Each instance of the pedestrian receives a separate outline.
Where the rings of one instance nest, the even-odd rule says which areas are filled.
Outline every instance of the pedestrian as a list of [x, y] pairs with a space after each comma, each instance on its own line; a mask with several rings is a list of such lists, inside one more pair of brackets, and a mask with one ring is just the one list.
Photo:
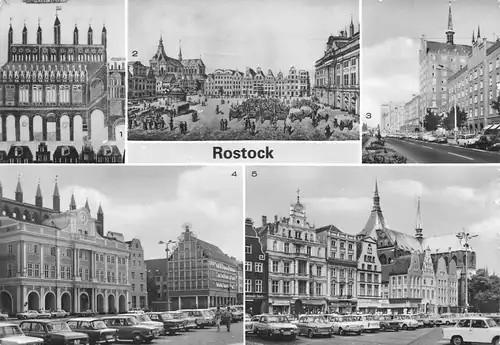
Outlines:
[[221, 317], [222, 313], [219, 306], [218, 306], [215, 312], [215, 323], [217, 327], [217, 331], [221, 331], [220, 330]]
[[223, 312], [222, 317], [222, 322], [226, 325], [227, 329], [227, 332], [230, 332], [231, 321], [232, 315], [230, 309], [230, 307], [226, 307], [228, 308]]

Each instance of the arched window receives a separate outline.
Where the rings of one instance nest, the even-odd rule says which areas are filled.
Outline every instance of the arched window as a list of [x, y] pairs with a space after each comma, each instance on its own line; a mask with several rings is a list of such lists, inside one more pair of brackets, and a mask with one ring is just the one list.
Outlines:
[[382, 254], [379, 259], [381, 264], [383, 265], [387, 264], [387, 259], [385, 255], [383, 254]]

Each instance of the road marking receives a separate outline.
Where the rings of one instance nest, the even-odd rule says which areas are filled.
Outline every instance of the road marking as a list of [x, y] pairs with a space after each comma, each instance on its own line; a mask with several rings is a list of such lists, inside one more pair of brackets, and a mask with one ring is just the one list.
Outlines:
[[474, 160], [473, 158], [465, 156], [450, 152], [447, 153], [449, 154], [463, 158], [470, 160]]
[[421, 147], [433, 150], [435, 149], [432, 147], [427, 146], [423, 145]]

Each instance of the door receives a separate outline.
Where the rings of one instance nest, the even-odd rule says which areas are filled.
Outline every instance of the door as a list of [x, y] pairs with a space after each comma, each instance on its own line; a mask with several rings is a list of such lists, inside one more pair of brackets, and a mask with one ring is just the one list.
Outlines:
[[20, 327], [21, 329], [26, 336], [31, 336], [31, 323], [29, 322], [25, 322], [20, 325]]
[[489, 331], [488, 333], [488, 328], [484, 320], [480, 319], [474, 319], [476, 320], [472, 320], [471, 324], [470, 333], [470, 340], [467, 341], [471, 342], [486, 343], [491, 343], [492, 339], [492, 338]]

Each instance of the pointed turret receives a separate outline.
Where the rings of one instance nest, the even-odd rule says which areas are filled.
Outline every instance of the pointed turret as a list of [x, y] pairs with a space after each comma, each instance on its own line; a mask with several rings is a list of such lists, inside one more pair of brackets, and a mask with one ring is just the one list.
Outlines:
[[454, 44], [454, 36], [455, 32], [454, 32], [453, 28], [452, 11], [451, 0], [449, 1], [449, 5], [448, 24], [446, 33], [447, 39], [447, 43], [450, 44]]
[[61, 44], [61, 24], [58, 17], [58, 15], [56, 12], [56, 18], [54, 24], [54, 44], [59, 45]]
[[421, 241], [423, 239], [423, 235], [422, 233], [423, 229], [422, 224], [421, 210], [420, 205], [420, 198], [418, 198], [417, 203], [417, 214], [416, 219], [415, 236], [417, 239]]
[[378, 181], [376, 178], [375, 183], [375, 188], [373, 198], [373, 207], [368, 220], [365, 226], [361, 232], [357, 234], [357, 239], [363, 239], [364, 237], [371, 236], [374, 238], [376, 238], [375, 232], [383, 231], [386, 227], [386, 225], [380, 204], [380, 198], [378, 188]]
[[98, 233], [102, 236], [104, 236], [104, 216], [101, 203], [99, 206], [97, 214], [96, 228]]
[[15, 192], [15, 200], [18, 202], [23, 203], [23, 192], [21, 184], [21, 175], [19, 175], [18, 178], [17, 184]]
[[478, 24], [478, 29], [477, 38], [478, 42], [481, 37], [480, 31], [480, 27]]
[[76, 210], [77, 207], [76, 204], [74, 192], [73, 190], [71, 197], [69, 208], [71, 210]]
[[40, 208], [43, 207], [43, 198], [40, 183], [40, 179], [38, 179], [38, 183], [36, 192], [35, 201], [35, 205]]
[[472, 39], [472, 43], [474, 46], [475, 40], [475, 36], [474, 31], [473, 29]]
[[78, 45], [79, 43], [79, 31], [77, 27], [77, 25], [75, 22], [75, 27], [73, 33], [73, 43], [74, 45]]
[[28, 31], [25, 23], [24, 26], [24, 27], [22, 31], [22, 44], [26, 45], [27, 43], [27, 37]]
[[353, 22], [353, 16], [351, 15], [350, 31], [350, 36], [353, 37], [355, 33], [354, 31], [355, 29]]
[[38, 20], [37, 37], [37, 44], [40, 45], [41, 45], [43, 41], [42, 40], [42, 29], [40, 25], [40, 20]]
[[107, 30], [105, 25], [104, 24], [102, 29], [101, 36], [101, 45], [105, 46], [103, 47], [106, 48], [107, 46]]
[[182, 55], [181, 44], [181, 40], [179, 40], [179, 55], [178, 57], [179, 61], [182, 61]]
[[89, 45], [93, 45], [93, 30], [90, 24], [89, 25], [88, 33], [88, 37], [87, 44]]
[[9, 62], [12, 60], [11, 51], [11, 46], [13, 43], [13, 32], [12, 23], [12, 19], [10, 19], [10, 24], [8, 32], [8, 60]]
[[89, 208], [88, 198], [86, 198], [85, 208], [90, 212], [90, 206]]
[[377, 212], [381, 211], [380, 204], [380, 199], [378, 189], [378, 183], [377, 178], [375, 182], [375, 187], [373, 199], [373, 207], [372, 211], [377, 211]]
[[56, 175], [54, 188], [53, 193], [53, 210], [57, 212], [60, 212], [60, 198], [58, 186], [58, 176]]

